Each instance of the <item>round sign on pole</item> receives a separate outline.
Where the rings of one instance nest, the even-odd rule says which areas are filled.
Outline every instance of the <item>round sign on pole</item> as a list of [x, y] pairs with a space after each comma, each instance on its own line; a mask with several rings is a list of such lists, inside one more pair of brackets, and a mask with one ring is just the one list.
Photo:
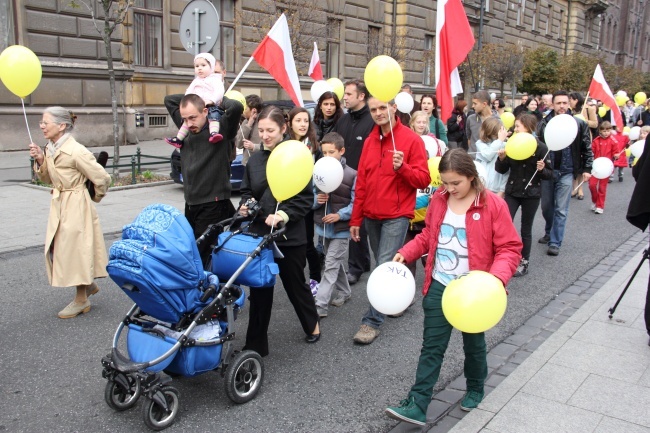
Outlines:
[[214, 5], [209, 0], [193, 0], [186, 5], [181, 15], [179, 25], [179, 36], [182, 44], [186, 51], [193, 55], [204, 52], [210, 52], [218, 40], [220, 24], [219, 15]]

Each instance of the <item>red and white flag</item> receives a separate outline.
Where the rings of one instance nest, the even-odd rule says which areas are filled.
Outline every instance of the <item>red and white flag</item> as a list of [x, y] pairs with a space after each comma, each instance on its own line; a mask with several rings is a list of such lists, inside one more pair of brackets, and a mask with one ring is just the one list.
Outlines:
[[314, 43], [314, 50], [310, 62], [308, 75], [316, 81], [322, 80], [324, 79], [320, 62], [319, 54], [316, 41]]
[[441, 121], [446, 122], [451, 115], [453, 108], [453, 97], [463, 91], [457, 68], [465, 59], [473, 47], [475, 41], [473, 32], [470, 26], [461, 0], [438, 0], [437, 13], [436, 40], [435, 73], [436, 93], [437, 99], [441, 107]]
[[603, 75], [600, 65], [598, 64], [596, 68], [588, 91], [589, 97], [602, 101], [604, 105], [609, 106], [612, 114], [612, 123], [620, 132], [624, 126], [621, 111], [617, 104], [613, 94]]
[[263, 68], [267, 70], [270, 74], [288, 94], [292, 101], [298, 106], [304, 106], [303, 102], [300, 87], [298, 76], [292, 51], [288, 25], [285, 15], [282, 14], [262, 41], [253, 53], [252, 56]]

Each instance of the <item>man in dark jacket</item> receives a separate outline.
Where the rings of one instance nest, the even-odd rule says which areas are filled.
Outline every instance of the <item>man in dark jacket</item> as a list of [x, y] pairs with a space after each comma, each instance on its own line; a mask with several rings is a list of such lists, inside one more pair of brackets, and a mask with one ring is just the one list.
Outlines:
[[[185, 202], [185, 215], [193, 229], [195, 238], [199, 237], [209, 225], [233, 216], [235, 210], [230, 200], [231, 195], [230, 174], [230, 156], [243, 107], [239, 102], [224, 97], [223, 102], [225, 113], [222, 118], [220, 133], [225, 137], [221, 142], [213, 144], [208, 141], [210, 135], [207, 118], [207, 110], [202, 99], [197, 95], [170, 95], [165, 97], [164, 103], [174, 122], [178, 128], [186, 121], [190, 131], [184, 141], [181, 150], [181, 170], [183, 177], [183, 186]], [[209, 244], [200, 251], [204, 263], [210, 254]]]
[[[367, 100], [370, 95], [362, 80], [352, 80], [345, 83], [345, 90], [343, 100], [344, 104], [348, 111], [337, 123], [333, 130], [343, 136], [346, 152], [346, 164], [353, 169], [357, 170], [364, 142], [372, 129], [374, 124], [367, 105]], [[350, 242], [348, 265], [348, 280], [350, 284], [355, 284], [363, 273], [370, 271], [370, 253], [365, 229], [362, 225], [359, 242]]]
[[[549, 180], [542, 180], [542, 214], [546, 222], [545, 227], [545, 234], [538, 242], [548, 244], [547, 255], [557, 256], [563, 240], [572, 189], [573, 179], [581, 176], [584, 182], [589, 181], [593, 160], [590, 132], [587, 123], [581, 119], [573, 118], [578, 123], [578, 132], [573, 142], [567, 147], [558, 151], [551, 151], [549, 157], [553, 170], [553, 178]], [[549, 147], [549, 143], [544, 142], [544, 132], [547, 125], [556, 115], [570, 114], [568, 93], [564, 91], [557, 91], [552, 97], [552, 109], [549, 113], [539, 124], [537, 134], [538, 138]]]
[[[633, 168], [632, 172], [636, 182], [629, 205], [626, 218], [629, 222], [644, 232], [650, 223], [650, 145], [650, 135], [647, 136], [645, 143], [644, 151]], [[650, 278], [649, 278], [646, 296], [645, 309], [644, 314], [646, 329], [650, 336]], [[650, 339], [648, 344], [650, 345]]]

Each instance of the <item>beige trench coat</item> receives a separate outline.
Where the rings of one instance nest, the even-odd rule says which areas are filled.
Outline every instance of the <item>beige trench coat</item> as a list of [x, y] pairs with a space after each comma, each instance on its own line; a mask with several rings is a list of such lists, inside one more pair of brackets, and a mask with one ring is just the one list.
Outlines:
[[57, 287], [88, 285], [96, 278], [107, 276], [106, 267], [108, 260], [102, 231], [96, 210], [85, 185], [87, 178], [95, 185], [95, 201], [99, 202], [106, 193], [111, 181], [110, 176], [96, 160], [93, 154], [70, 136], [53, 155], [45, 155], [44, 164], [35, 168], [37, 175], [42, 181], [53, 185], [52, 196], [44, 249], [47, 273], [50, 285]]

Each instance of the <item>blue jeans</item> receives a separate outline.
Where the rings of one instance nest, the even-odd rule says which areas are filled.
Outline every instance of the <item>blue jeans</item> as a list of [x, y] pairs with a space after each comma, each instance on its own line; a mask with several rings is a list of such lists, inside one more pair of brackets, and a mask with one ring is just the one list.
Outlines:
[[572, 187], [573, 177], [573, 173], [561, 174], [559, 170], [554, 170], [552, 180], [542, 180], [541, 184], [542, 192], [541, 202], [542, 214], [545, 220], [545, 234], [550, 237], [549, 246], [553, 246], [560, 247], [563, 239], [568, 213]]
[[[391, 261], [400, 247], [404, 245], [405, 238], [409, 225], [409, 221], [406, 217], [394, 218], [396, 219], [380, 220], [365, 218], [364, 220], [368, 238], [370, 245], [375, 257], [376, 265]], [[370, 306], [363, 318], [361, 323], [377, 329], [385, 321], [385, 315], [379, 312]]]

